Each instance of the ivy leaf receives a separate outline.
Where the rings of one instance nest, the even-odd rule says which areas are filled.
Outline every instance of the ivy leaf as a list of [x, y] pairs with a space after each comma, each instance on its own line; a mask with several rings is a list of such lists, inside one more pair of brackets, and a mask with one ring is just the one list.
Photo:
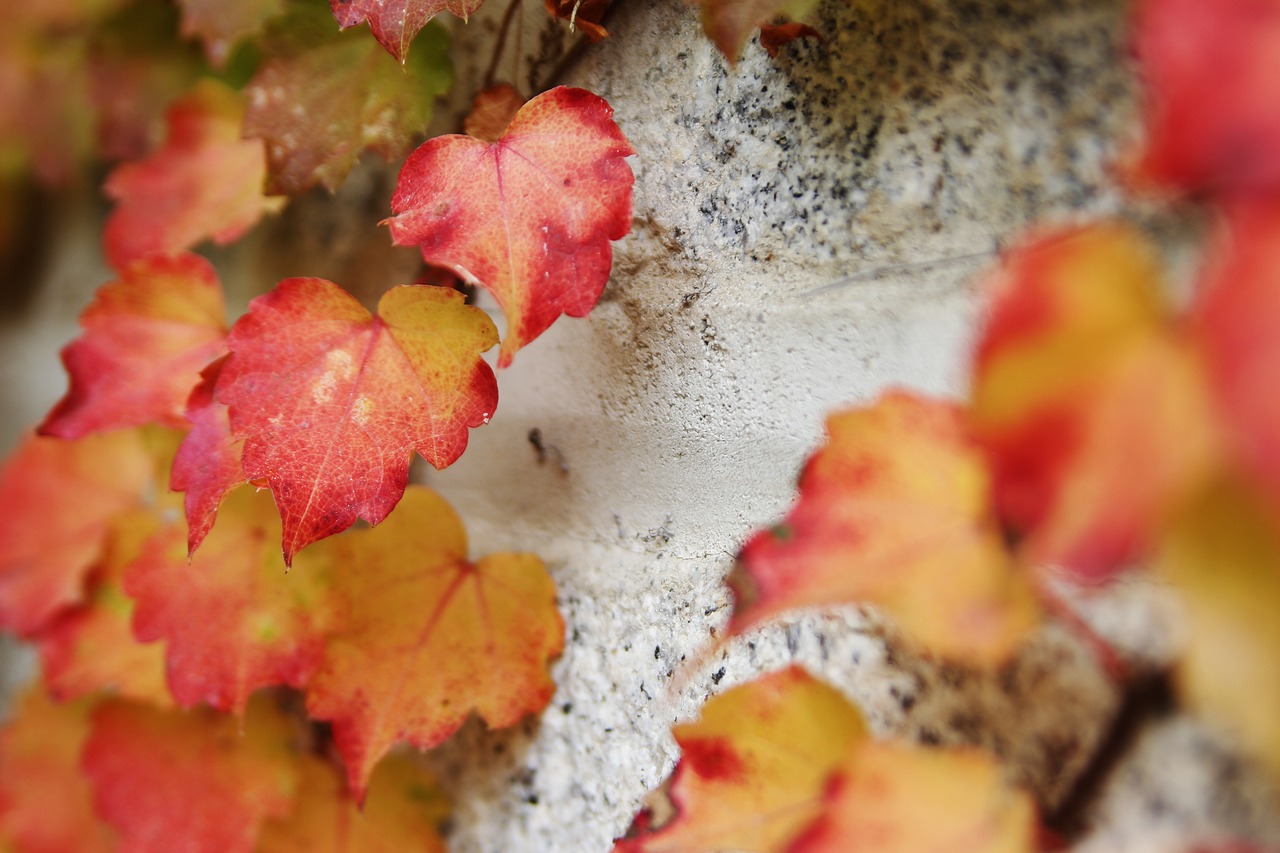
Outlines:
[[42, 691], [32, 689], [16, 703], [16, 711], [0, 733], [0, 821], [0, 849], [5, 849], [5, 841], [14, 844], [14, 850], [26, 853], [60, 853], [65, 850], [80, 853], [110, 853], [118, 848], [113, 830], [95, 816], [90, 786], [80, 768], [80, 754], [89, 732], [88, 721], [89, 704], [85, 702], [54, 703]]
[[353, 533], [333, 542], [344, 570], [334, 576], [344, 621], [328, 642], [323, 665], [307, 686], [307, 707], [312, 718], [332, 721], [335, 742], [345, 761], [350, 788], [361, 799], [374, 764], [394, 744], [405, 741], [425, 750], [452, 736], [473, 710], [493, 728], [505, 727], [544, 707], [555, 691], [546, 666], [563, 648], [564, 625], [555, 604], [555, 589], [540, 560], [529, 554], [494, 554], [474, 564], [468, 562], [465, 532], [451, 508], [431, 491], [416, 486], [405, 493], [404, 505], [378, 529]]
[[463, 135], [442, 136], [427, 141], [410, 156], [401, 172], [391, 206], [396, 215], [388, 221], [395, 244], [419, 246], [427, 263], [448, 268], [489, 290], [502, 307], [509, 323], [497, 365], [509, 366], [516, 351], [543, 332], [561, 314], [585, 317], [597, 302], [608, 279], [612, 260], [611, 240], [621, 239], [631, 228], [633, 174], [623, 158], [635, 153], [612, 119], [612, 110], [603, 99], [582, 89], [558, 87], [533, 98], [518, 111], [502, 136], [491, 143]]
[[283, 200], [264, 197], [265, 159], [261, 143], [240, 138], [244, 109], [239, 95], [224, 84], [205, 78], [186, 96], [175, 102], [167, 113], [169, 132], [164, 146], [142, 161], [117, 167], [106, 180], [104, 192], [119, 203], [106, 222], [103, 244], [108, 260], [117, 270], [149, 254], [175, 254], [209, 238], [220, 244], [232, 243], [254, 225], [264, 212], [279, 209]]
[[166, 707], [173, 701], [165, 680], [165, 651], [160, 644], [144, 645], [135, 639], [132, 627], [134, 603], [123, 591], [124, 568], [136, 559], [144, 541], [155, 533], [159, 523], [156, 513], [149, 509], [125, 511], [113, 520], [103, 558], [95, 568], [86, 603], [63, 612], [38, 635], [37, 642], [45, 683], [52, 697], [63, 700], [103, 693]]
[[404, 157], [416, 135], [426, 131], [436, 97], [448, 91], [452, 78], [446, 31], [436, 25], [425, 30], [412, 59], [401, 66], [362, 33], [337, 33], [330, 18], [322, 9], [297, 8], [266, 38], [264, 63], [246, 88], [249, 102], [244, 129], [245, 136], [265, 139], [269, 171], [268, 190], [294, 195], [319, 183], [332, 192], [343, 182], [364, 150], [372, 150], [388, 161]]
[[683, 754], [669, 784], [669, 795], [677, 814], [660, 827], [651, 826], [651, 816], [642, 813], [627, 836], [616, 844], [614, 853], [699, 853], [710, 850], [780, 851], [821, 813], [821, 798], [829, 777], [840, 765], [847, 751], [867, 736], [861, 715], [841, 694], [794, 666], [729, 690], [705, 703], [698, 721], [673, 727], [672, 733]]
[[781, 17], [800, 19], [810, 14], [817, 7], [817, 0], [698, 0], [702, 8], [702, 20], [704, 32], [731, 64], [736, 64], [748, 39], [756, 29]]
[[1280, 110], [1276, 110], [1276, 80], [1280, 78], [1280, 53], [1275, 49], [1280, 36], [1280, 5], [1252, 0], [1220, 0], [1211, 4], [1190, 0], [1142, 0], [1133, 9], [1134, 48], [1144, 86], [1145, 147], [1133, 169], [1136, 179], [1189, 191], [1239, 189], [1253, 191], [1280, 186], [1280, 155], [1274, 140], [1280, 138]]
[[152, 461], [137, 431], [121, 431], [72, 441], [29, 436], [0, 468], [0, 504], [7, 508], [0, 515], [0, 628], [30, 637], [45, 627], [59, 609], [83, 601], [86, 575], [97, 562], [114, 516], [139, 505], [152, 476]]
[[442, 12], [447, 11], [464, 20], [483, 4], [483, 0], [330, 0], [333, 15], [344, 29], [367, 21], [376, 40], [399, 62], [405, 63], [415, 38], [431, 19]]
[[343, 780], [330, 763], [304, 755], [300, 764], [298, 806], [286, 821], [269, 821], [264, 827], [257, 853], [402, 853], [407, 850], [422, 853], [443, 853], [447, 849], [436, 828], [450, 815], [449, 802], [439, 791], [434, 780], [411, 756], [402, 755], [390, 756], [378, 764], [370, 781], [368, 797], [359, 808], [347, 791]]
[[260, 34], [267, 22], [284, 13], [284, 0], [177, 0], [182, 12], [182, 34], [188, 38], [198, 38], [203, 42], [209, 62], [216, 67], [223, 67], [233, 45], [241, 39]]
[[282, 685], [301, 687], [320, 662], [324, 634], [332, 618], [328, 595], [330, 564], [321, 553], [303, 554], [296, 571], [286, 573], [277, 546], [281, 530], [269, 495], [242, 488], [228, 497], [217, 525], [199, 552], [188, 563], [186, 534], [181, 525], [169, 525], [152, 535], [125, 573], [125, 590], [137, 601], [133, 621], [136, 638], [144, 644], [165, 639], [169, 689], [180, 705], [190, 707], [202, 702], [224, 711], [243, 714], [251, 692], [260, 687]]
[[318, 279], [287, 279], [273, 291], [254, 300], [229, 334], [230, 358], [222, 365], [214, 398], [228, 406], [232, 438], [245, 440], [242, 465], [246, 479], [269, 484], [283, 521], [283, 548], [287, 565], [305, 545], [349, 527], [359, 516], [376, 525], [385, 518], [404, 493], [410, 460], [414, 450], [439, 469], [458, 459], [467, 444], [467, 429], [487, 422], [498, 403], [495, 374], [479, 356], [496, 342], [496, 330], [484, 311], [464, 304], [463, 294], [452, 289], [413, 285], [394, 287], [382, 296], [376, 318], [334, 283]]
[[61, 352], [70, 379], [70, 389], [38, 428], [42, 434], [65, 438], [77, 438], [93, 432], [153, 423], [171, 427], [187, 427], [184, 408], [202, 367], [223, 351], [226, 326], [222, 290], [213, 267], [200, 256], [185, 254], [172, 257], [153, 256], [126, 266], [117, 280], [103, 286], [79, 318], [85, 333]]
[[869, 601], [883, 607], [929, 649], [973, 663], [996, 663], [1008, 657], [1037, 618], [1032, 590], [1007, 553], [990, 507], [990, 478], [984, 458], [969, 436], [964, 410], [955, 405], [893, 391], [869, 407], [844, 411], [827, 419], [828, 443], [807, 462], [799, 481], [800, 498], [781, 525], [755, 534], [745, 545], [730, 580], [736, 603], [730, 629], [737, 633], [789, 609]]
[[96, 807], [105, 820], [121, 833], [122, 849], [144, 853], [166, 853], [177, 850], [206, 853], [253, 853], [261, 826], [266, 819], [284, 817], [293, 810], [297, 774], [289, 720], [264, 698], [252, 702], [243, 721], [204, 708], [185, 712], [167, 711], [116, 700], [101, 703], [93, 714], [91, 732], [83, 754], [83, 767], [93, 786]]
[[1020, 551], [1029, 565], [1058, 564], [1084, 580], [1105, 580], [1145, 553], [1163, 513], [1200, 478], [1215, 452], [1216, 441], [1204, 379], [1187, 340], [1176, 330], [1160, 290], [1155, 255], [1140, 235], [1120, 225], [1106, 224], [1041, 235], [1009, 253], [992, 284], [988, 324], [976, 350], [973, 392], [973, 430], [989, 454], [995, 478], [995, 496], [1003, 521], [1022, 541]]

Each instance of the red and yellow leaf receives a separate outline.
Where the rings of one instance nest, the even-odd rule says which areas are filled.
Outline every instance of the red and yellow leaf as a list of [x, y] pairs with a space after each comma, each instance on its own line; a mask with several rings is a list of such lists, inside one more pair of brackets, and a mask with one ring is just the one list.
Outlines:
[[242, 714], [251, 693], [259, 687], [282, 685], [301, 687], [320, 663], [324, 636], [332, 617], [329, 594], [333, 567], [325, 554], [313, 551], [301, 556], [293, 572], [286, 572], [277, 546], [281, 528], [269, 495], [242, 488], [228, 497], [218, 523], [199, 552], [188, 561], [187, 538], [182, 524], [169, 525], [150, 538], [125, 573], [125, 590], [137, 601], [133, 624], [137, 638], [144, 643], [165, 640], [169, 687], [175, 699], [186, 708], [203, 702], [224, 711]]
[[885, 853], [1029, 853], [1037, 849], [1035, 810], [1029, 795], [1008, 785], [999, 766], [987, 755], [977, 750], [924, 749], [891, 742], [865, 742], [852, 749], [825, 792], [822, 816], [787, 849], [789, 853], [838, 853], [865, 849]]
[[178, 850], [201, 853], [253, 853], [264, 820], [284, 817], [293, 811], [297, 772], [291, 722], [264, 698], [253, 701], [243, 721], [205, 708], [193, 711], [165, 711], [121, 701], [106, 701], [94, 711], [90, 736], [83, 754], [83, 769], [92, 783], [97, 811], [121, 834], [121, 849], [130, 853], [171, 853]]
[[345, 180], [363, 152], [370, 149], [388, 161], [402, 158], [429, 123], [435, 98], [447, 91], [452, 79], [446, 31], [436, 25], [425, 30], [411, 59], [401, 66], [363, 33], [339, 33], [325, 10], [298, 6], [265, 39], [263, 65], [246, 88], [249, 104], [245, 117], [244, 135], [266, 141], [269, 191], [296, 194], [318, 183], [333, 191]]
[[831, 776], [854, 745], [868, 737], [860, 713], [837, 691], [812, 677], [796, 666], [729, 690], [707, 702], [698, 721], [673, 727], [673, 734], [683, 753], [667, 790], [677, 814], [660, 827], [651, 827], [649, 817], [643, 813], [627, 838], [618, 841], [615, 853], [701, 853], [712, 850], [780, 851], [821, 814], [823, 793]]
[[397, 61], [406, 62], [411, 45], [418, 34], [434, 16], [446, 11], [464, 20], [482, 4], [484, 0], [330, 0], [333, 14], [342, 28], [348, 28], [367, 21], [375, 38]]
[[17, 853], [111, 853], [116, 850], [115, 833], [94, 812], [91, 788], [80, 767], [81, 750], [89, 734], [87, 702], [53, 703], [39, 690], [29, 690], [17, 703], [13, 717], [0, 731], [0, 838], [0, 850], [9, 841]]
[[244, 110], [240, 95], [223, 84], [205, 78], [190, 93], [172, 105], [167, 114], [169, 133], [164, 146], [140, 162], [119, 166], [107, 179], [103, 191], [119, 203], [106, 222], [103, 245], [110, 264], [117, 269], [149, 254], [175, 254], [209, 238], [222, 245], [234, 241], [255, 224], [264, 212], [279, 209], [282, 200], [264, 197], [265, 157], [261, 142], [241, 139]]
[[309, 756], [302, 756], [297, 807], [287, 820], [268, 822], [264, 827], [257, 853], [425, 853], [443, 853], [447, 849], [436, 828], [449, 816], [449, 801], [438, 789], [433, 778], [409, 755], [392, 755], [379, 763], [370, 781], [368, 796], [359, 807], [347, 791], [344, 780], [331, 764]]
[[995, 478], [995, 495], [1003, 523], [1021, 540], [1021, 554], [1029, 565], [1059, 564], [1084, 580], [1104, 580], [1145, 554], [1164, 512], [1202, 476], [1217, 452], [1217, 435], [1200, 367], [1184, 335], [1174, 324], [1159, 288], [1159, 271], [1154, 254], [1142, 236], [1121, 225], [1105, 224], [1044, 235], [1009, 253], [993, 282], [988, 325], [979, 342], [975, 361], [972, 418], [976, 437], [988, 452]]
[[1144, 91], [1145, 147], [1133, 169], [1135, 179], [1191, 191], [1234, 189], [1253, 191], [1280, 186], [1280, 31], [1280, 3], [1275, 0], [1218, 0], [1209, 4], [1192, 0], [1143, 0], [1135, 5], [1132, 30]]
[[214, 398], [228, 406], [232, 437], [245, 440], [242, 464], [247, 480], [268, 482], [283, 520], [283, 545], [286, 563], [305, 545], [349, 527], [359, 516], [376, 525], [385, 518], [404, 493], [411, 456], [416, 451], [438, 469], [453, 463], [466, 448], [468, 428], [487, 423], [498, 401], [494, 373], [479, 356], [497, 341], [494, 326], [482, 310], [465, 305], [463, 295], [454, 289], [399, 285], [383, 295], [376, 318], [336, 285], [320, 279], [290, 279], [252, 302], [248, 313], [233, 326], [227, 341], [232, 354], [220, 371]]
[[800, 19], [810, 14], [817, 5], [817, 0], [697, 0], [702, 8], [702, 20], [704, 32], [731, 64], [735, 64], [740, 57], [743, 48], [753, 32], [762, 25], [771, 23], [781, 17]]
[[62, 351], [62, 358], [70, 378], [70, 389], [39, 427], [42, 434], [73, 439], [94, 432], [151, 423], [180, 428], [188, 426], [183, 411], [202, 368], [223, 352], [226, 323], [222, 290], [213, 267], [199, 255], [183, 254], [175, 257], [153, 256], [126, 266], [117, 280], [103, 286], [79, 319], [86, 332]]
[[500, 139], [490, 143], [464, 135], [437, 136], [416, 149], [402, 169], [392, 204], [396, 216], [388, 220], [395, 244], [419, 246], [427, 263], [446, 267], [490, 290], [504, 311], [508, 327], [497, 364], [509, 366], [516, 351], [543, 332], [559, 315], [586, 316], [597, 302], [608, 280], [612, 258], [611, 242], [627, 235], [631, 224], [633, 175], [624, 158], [634, 152], [615, 123], [608, 103], [586, 90], [558, 87], [533, 98], [520, 109]]
[[360, 797], [374, 765], [393, 745], [405, 741], [425, 750], [450, 737], [474, 710], [491, 727], [507, 727], [545, 706], [554, 692], [547, 662], [562, 651], [564, 627], [555, 603], [555, 587], [538, 558], [528, 554], [496, 554], [469, 564], [464, 530], [450, 507], [431, 491], [416, 486], [407, 492], [401, 509], [376, 530], [354, 532], [333, 543], [345, 568], [334, 576], [345, 621], [328, 641], [324, 663], [307, 687], [307, 707], [313, 718], [332, 721], [335, 741], [346, 763], [350, 787]]
[[220, 67], [224, 64], [234, 43], [244, 38], [261, 34], [266, 22], [284, 13], [284, 0], [178, 0], [182, 13], [182, 34], [189, 38], [199, 38], [204, 44], [206, 54], [211, 64]]
[[154, 534], [160, 523], [155, 511], [141, 509], [128, 511], [116, 517], [106, 544], [105, 555], [94, 570], [87, 603], [63, 612], [41, 631], [37, 641], [46, 686], [52, 696], [62, 701], [102, 693], [167, 707], [173, 702], [165, 680], [165, 652], [161, 644], [144, 644], [135, 639], [132, 627], [134, 603], [123, 591], [124, 568], [136, 559], [145, 540]]
[[142, 440], [136, 431], [120, 431], [71, 441], [29, 436], [0, 468], [0, 628], [30, 637], [42, 629], [60, 609], [83, 601], [86, 576], [101, 556], [107, 534], [116, 515], [139, 505], [152, 477], [153, 463]]
[[883, 607], [929, 649], [973, 663], [993, 663], [1006, 659], [1037, 619], [1033, 591], [1006, 551], [991, 508], [990, 479], [983, 456], [969, 436], [965, 411], [955, 405], [898, 392], [888, 394], [871, 406], [839, 413], [827, 419], [828, 444], [809, 460], [800, 478], [800, 500], [780, 525], [756, 534], [744, 547], [730, 581], [736, 598], [731, 628], [735, 633], [794, 608], [871, 602]]

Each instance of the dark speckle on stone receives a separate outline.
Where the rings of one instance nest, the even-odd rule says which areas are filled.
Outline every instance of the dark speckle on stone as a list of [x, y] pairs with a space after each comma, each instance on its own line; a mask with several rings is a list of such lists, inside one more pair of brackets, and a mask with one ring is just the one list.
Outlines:
[[722, 667], [714, 673], [711, 676], [713, 683], [718, 685], [726, 673], [726, 669]]

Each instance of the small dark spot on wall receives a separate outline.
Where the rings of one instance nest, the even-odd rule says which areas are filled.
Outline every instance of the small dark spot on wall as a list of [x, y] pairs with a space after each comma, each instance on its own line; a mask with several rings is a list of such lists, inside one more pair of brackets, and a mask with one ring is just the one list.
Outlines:
[[722, 667], [711, 675], [713, 683], [718, 685], [726, 673], [726, 669]]

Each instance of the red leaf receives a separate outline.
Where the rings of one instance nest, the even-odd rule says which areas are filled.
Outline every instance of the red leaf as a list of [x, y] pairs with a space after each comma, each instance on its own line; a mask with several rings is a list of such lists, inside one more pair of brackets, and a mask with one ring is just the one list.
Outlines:
[[200, 256], [185, 254], [174, 257], [156, 256], [128, 265], [117, 280], [103, 286], [79, 319], [86, 332], [63, 350], [62, 358], [70, 377], [70, 389], [38, 429], [42, 434], [74, 439], [89, 433], [149, 423], [185, 428], [184, 408], [202, 367], [223, 351], [226, 331], [222, 291], [213, 267]]
[[103, 191], [119, 203], [108, 219], [104, 235], [104, 246], [109, 262], [117, 269], [150, 253], [174, 254], [209, 238], [222, 245], [234, 241], [256, 223], [264, 211], [278, 209], [281, 200], [264, 198], [262, 188], [266, 173], [265, 156], [261, 142], [240, 139], [244, 108], [239, 95], [221, 83], [206, 78], [188, 95], [176, 102], [168, 111], [169, 135], [163, 147], [142, 161], [118, 167], [107, 179]]
[[735, 64], [741, 55], [742, 49], [754, 30], [783, 16], [796, 20], [808, 14], [816, 7], [816, 0], [696, 0], [702, 6], [702, 21], [704, 31], [731, 64]]
[[561, 314], [583, 317], [594, 307], [608, 279], [612, 258], [611, 241], [625, 236], [630, 230], [633, 174], [623, 158], [635, 152], [612, 120], [612, 110], [604, 100], [584, 90], [560, 87], [537, 96], [520, 109], [502, 137], [491, 144], [462, 134], [431, 138], [411, 155], [402, 170], [392, 204], [396, 216], [388, 220], [396, 245], [418, 245], [427, 263], [448, 267], [491, 291], [504, 310], [509, 325], [497, 364], [509, 366], [516, 351], [543, 332]]
[[0, 628], [31, 637], [61, 608], [83, 600], [86, 575], [99, 558], [109, 526], [117, 514], [139, 505], [152, 475], [152, 462], [136, 431], [123, 431], [71, 441], [29, 436], [0, 468]]
[[483, 311], [463, 304], [463, 294], [450, 289], [421, 286], [396, 286], [382, 297], [377, 318], [336, 285], [320, 279], [290, 279], [251, 303], [249, 312], [233, 326], [227, 342], [231, 353], [217, 380], [215, 399], [228, 405], [232, 437], [245, 440], [242, 464], [246, 479], [269, 484], [283, 519], [283, 545], [286, 563], [305, 545], [349, 527], [359, 517], [376, 524], [384, 519], [402, 496], [414, 450], [439, 469], [458, 459], [467, 444], [467, 429], [487, 422], [497, 404], [497, 388], [493, 372], [479, 356], [496, 342], [496, 330]]
[[592, 43], [608, 37], [609, 33], [599, 22], [613, 0], [545, 0], [546, 9], [553, 17], [569, 21], [572, 28], [580, 29]]
[[760, 43], [771, 58], [776, 58], [781, 47], [794, 40], [805, 38], [811, 38], [822, 41], [821, 34], [811, 26], [800, 23], [793, 22], [779, 25], [762, 25], [760, 29]]
[[330, 0], [334, 16], [343, 28], [351, 27], [367, 20], [376, 39], [397, 60], [404, 62], [409, 52], [410, 45], [420, 30], [437, 14], [447, 11], [464, 20], [481, 5], [484, 0]]

